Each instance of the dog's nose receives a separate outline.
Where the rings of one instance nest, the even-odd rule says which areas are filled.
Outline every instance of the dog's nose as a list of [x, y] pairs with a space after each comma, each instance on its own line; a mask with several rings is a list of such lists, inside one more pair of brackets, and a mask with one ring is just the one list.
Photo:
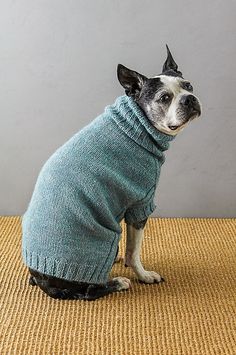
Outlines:
[[196, 97], [193, 95], [183, 95], [180, 100], [180, 104], [184, 105], [185, 106], [192, 107], [198, 102]]
[[196, 112], [199, 116], [201, 113], [201, 108], [198, 99], [193, 95], [183, 95], [180, 100], [180, 104], [188, 111], [186, 112], [192, 113]]

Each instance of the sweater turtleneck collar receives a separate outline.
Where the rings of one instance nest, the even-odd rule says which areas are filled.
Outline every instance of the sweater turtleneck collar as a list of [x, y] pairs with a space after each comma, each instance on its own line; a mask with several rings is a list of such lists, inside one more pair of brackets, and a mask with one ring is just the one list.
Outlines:
[[173, 140], [176, 137], [164, 133], [158, 130], [149, 121], [144, 113], [135, 101], [131, 98], [125, 95], [117, 98], [114, 104], [110, 105], [105, 108], [105, 112], [109, 114], [115, 121], [120, 128], [132, 139], [138, 144], [142, 146], [149, 151], [155, 155], [159, 157], [161, 153], [169, 148], [169, 142]]

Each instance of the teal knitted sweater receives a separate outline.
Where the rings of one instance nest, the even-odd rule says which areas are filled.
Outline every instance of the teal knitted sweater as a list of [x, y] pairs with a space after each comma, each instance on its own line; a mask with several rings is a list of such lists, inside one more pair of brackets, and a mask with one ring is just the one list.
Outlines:
[[116, 255], [121, 232], [120, 222], [124, 218], [127, 223], [144, 220], [155, 210], [153, 199], [161, 168], [165, 158], [163, 152], [168, 149], [169, 143], [174, 137], [163, 133], [154, 128], [134, 100], [126, 96], [118, 97], [114, 104], [106, 107], [104, 113], [99, 116], [87, 126], [77, 133], [51, 156], [44, 165], [38, 177], [30, 203], [22, 219], [22, 230], [23, 234], [22, 245], [23, 260], [27, 266], [42, 273], [72, 281], [78, 281], [92, 283], [106, 283]]

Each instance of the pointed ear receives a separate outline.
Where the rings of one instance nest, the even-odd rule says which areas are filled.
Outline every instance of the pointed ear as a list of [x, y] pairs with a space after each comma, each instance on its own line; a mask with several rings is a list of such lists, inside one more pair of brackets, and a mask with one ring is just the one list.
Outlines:
[[127, 96], [131, 96], [132, 97], [136, 100], [139, 98], [140, 94], [142, 88], [144, 83], [147, 79], [144, 75], [140, 74], [137, 72], [129, 69], [121, 64], [118, 64], [117, 69], [117, 76], [120, 83], [124, 88]]
[[169, 71], [167, 70], [172, 70], [176, 72], [178, 71], [178, 66], [174, 60], [167, 44], [166, 43], [167, 53], [167, 58], [163, 66], [163, 68], [162, 72]]

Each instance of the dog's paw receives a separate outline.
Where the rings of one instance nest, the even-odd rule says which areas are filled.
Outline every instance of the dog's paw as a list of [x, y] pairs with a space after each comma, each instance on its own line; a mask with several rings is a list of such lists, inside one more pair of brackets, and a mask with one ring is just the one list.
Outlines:
[[115, 281], [117, 284], [117, 291], [126, 290], [130, 288], [131, 286], [131, 282], [128, 278], [124, 277], [116, 277], [111, 280]]
[[163, 278], [157, 273], [153, 271], [145, 271], [142, 275], [138, 275], [138, 278], [140, 282], [152, 284], [153, 283], [159, 283], [164, 281], [164, 278]]

